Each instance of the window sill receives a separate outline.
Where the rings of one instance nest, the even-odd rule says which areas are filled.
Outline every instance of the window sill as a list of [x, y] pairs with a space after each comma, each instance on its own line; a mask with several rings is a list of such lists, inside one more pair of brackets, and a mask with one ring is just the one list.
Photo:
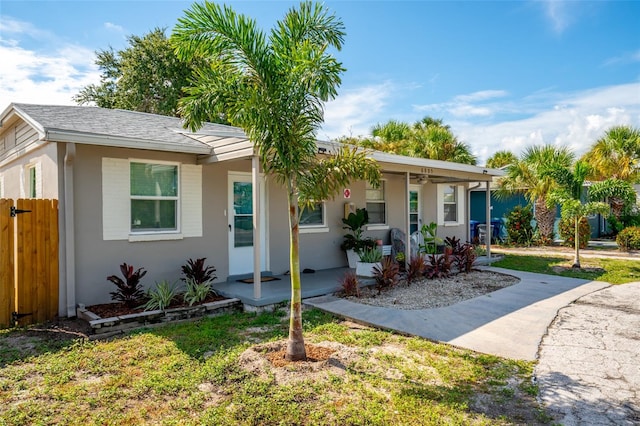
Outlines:
[[366, 230], [370, 231], [389, 230], [389, 225], [383, 224], [377, 224], [373, 225], [368, 225], [366, 226]]
[[152, 234], [129, 234], [129, 239], [128, 237], [129, 242], [139, 242], [158, 241], [162, 241], [181, 240], [184, 238], [182, 233], [154, 233]]
[[464, 225], [464, 223], [454, 222], [446, 222], [441, 226], [448, 227], [453, 227], [460, 226]]
[[299, 233], [302, 234], [322, 233], [326, 233], [329, 232], [329, 227], [319, 226], [317, 227], [300, 227], [299, 229]]

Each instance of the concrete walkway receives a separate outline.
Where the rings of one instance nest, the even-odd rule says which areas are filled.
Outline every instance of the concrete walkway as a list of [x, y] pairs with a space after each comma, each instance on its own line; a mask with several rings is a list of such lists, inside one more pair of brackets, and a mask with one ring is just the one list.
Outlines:
[[561, 310], [551, 325], [541, 344], [538, 364], [535, 371], [539, 384], [540, 398], [556, 421], [563, 425], [640, 425], [640, 282], [627, 284], [614, 286], [585, 296]]
[[483, 296], [461, 302], [448, 307], [418, 310], [403, 310], [359, 304], [334, 296], [323, 296], [304, 300], [305, 304], [361, 323], [444, 342], [476, 351], [515, 359], [536, 360], [540, 341], [560, 309], [583, 296], [610, 286], [607, 283], [503, 269], [492, 267], [483, 269], [517, 276], [521, 279], [519, 283]]

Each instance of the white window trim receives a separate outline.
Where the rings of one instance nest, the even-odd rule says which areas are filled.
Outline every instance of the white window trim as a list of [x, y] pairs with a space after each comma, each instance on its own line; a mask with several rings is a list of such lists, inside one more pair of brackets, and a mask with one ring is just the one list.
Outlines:
[[0, 198], [4, 198], [4, 187], [5, 189], [4, 180], [4, 174], [0, 173]]
[[373, 223], [365, 226], [366, 230], [385, 230], [389, 229], [388, 221], [387, 188], [387, 179], [381, 179], [380, 183], [383, 187], [383, 197], [384, 197], [382, 201], [378, 200], [371, 200], [371, 201], [366, 198], [366, 191], [368, 183], [365, 183], [365, 206], [370, 203], [375, 203], [384, 204], [385, 207], [384, 212], [385, 217], [383, 223]]
[[329, 232], [330, 229], [327, 224], [327, 209], [326, 202], [322, 200], [322, 224], [305, 225], [299, 224], [299, 234], [320, 233], [324, 233]]
[[178, 187], [176, 196], [135, 196], [131, 194], [131, 186], [129, 186], [128, 196], [129, 198], [129, 209], [131, 209], [131, 202], [134, 200], [169, 200], [176, 201], [176, 230], [160, 230], [156, 231], [152, 230], [137, 231], [131, 228], [131, 220], [129, 220], [129, 241], [142, 241], [135, 238], [136, 236], [151, 235], [181, 235], [181, 215], [182, 193], [181, 189], [182, 183], [182, 173], [180, 163], [167, 161], [149, 160], [133, 159], [129, 158], [129, 176], [131, 172], [131, 163], [154, 164], [174, 166], [177, 168]]
[[178, 240], [190, 237], [203, 237], [202, 210], [202, 165], [179, 163], [179, 193], [177, 219], [177, 227], [182, 231], [131, 232], [130, 162], [135, 162], [159, 164], [176, 164], [172, 162], [134, 158], [126, 159], [102, 157], [102, 214], [103, 240], [123, 240], [133, 242], [172, 240]]
[[[448, 184], [437, 184], [437, 224], [441, 226], [459, 226], [465, 224], [464, 219], [465, 187], [464, 185]], [[457, 220], [458, 221], [444, 221], [444, 192], [445, 188], [452, 186], [456, 188]]]
[[[43, 198], [42, 193], [42, 167], [41, 162], [33, 162], [25, 165], [23, 171], [22, 169], [23, 175], [21, 193], [23, 198], [34, 199], [39, 199]], [[32, 196], [31, 178], [30, 174], [31, 170], [34, 170], [35, 176], [35, 196], [36, 197]]]

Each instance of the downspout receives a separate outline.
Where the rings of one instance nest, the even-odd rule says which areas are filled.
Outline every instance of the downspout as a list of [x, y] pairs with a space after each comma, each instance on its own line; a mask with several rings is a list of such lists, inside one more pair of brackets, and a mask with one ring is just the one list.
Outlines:
[[75, 250], [74, 205], [74, 180], [73, 165], [75, 158], [75, 143], [66, 143], [66, 153], [64, 159], [64, 231], [65, 245], [64, 249], [66, 284], [66, 302], [67, 316], [71, 318], [76, 316], [76, 294], [75, 271]]
[[490, 181], [486, 181], [486, 231], [487, 233], [485, 237], [486, 251], [486, 255], [490, 265], [491, 261], [491, 239], [493, 233], [491, 227], [491, 198]]
[[253, 289], [254, 299], [261, 299], [261, 241], [260, 236], [261, 234], [259, 213], [261, 212], [260, 205], [260, 184], [259, 159], [257, 155], [252, 155], [252, 198], [253, 220], [253, 280], [254, 285]]
[[467, 210], [467, 224], [468, 224], [466, 232], [466, 240], [471, 243], [473, 243], [472, 239], [471, 238], [470, 223], [471, 219], [471, 191], [476, 188], [480, 187], [480, 182], [476, 182], [476, 185], [472, 187], [467, 188], [466, 196], [467, 206], [466, 204]]

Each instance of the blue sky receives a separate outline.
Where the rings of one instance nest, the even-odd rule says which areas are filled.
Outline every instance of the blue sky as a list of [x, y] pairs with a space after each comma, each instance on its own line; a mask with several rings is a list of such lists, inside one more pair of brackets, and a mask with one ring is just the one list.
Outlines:
[[[392, 119], [413, 122], [427, 115], [444, 120], [461, 140], [469, 144], [481, 163], [496, 150], [507, 149], [519, 154], [525, 146], [544, 143], [567, 145], [580, 155], [612, 125], [624, 124], [640, 126], [640, 1], [409, 1], [326, 1], [326, 5], [345, 21], [347, 35], [343, 50], [335, 54], [347, 69], [337, 99], [326, 105], [325, 124], [317, 136], [323, 140], [345, 135], [368, 135], [372, 126]], [[99, 82], [99, 70], [93, 63], [95, 49], [126, 47], [126, 35], [142, 35], [156, 27], [166, 27], [168, 33], [192, 2], [164, 1], [0, 1], [0, 109], [12, 102], [52, 104], [72, 104], [71, 97], [87, 84]], [[267, 30], [297, 1], [227, 1], [237, 10], [255, 18]]]

